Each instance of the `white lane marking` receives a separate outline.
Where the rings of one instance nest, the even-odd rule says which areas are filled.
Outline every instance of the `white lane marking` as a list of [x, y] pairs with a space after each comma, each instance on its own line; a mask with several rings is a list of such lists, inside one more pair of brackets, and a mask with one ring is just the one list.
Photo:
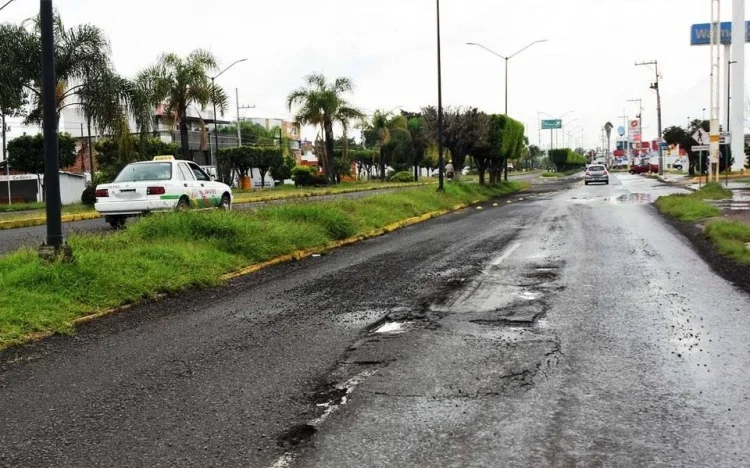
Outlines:
[[517, 250], [521, 245], [520, 241], [508, 247], [503, 254], [492, 261], [491, 266], [498, 266]]

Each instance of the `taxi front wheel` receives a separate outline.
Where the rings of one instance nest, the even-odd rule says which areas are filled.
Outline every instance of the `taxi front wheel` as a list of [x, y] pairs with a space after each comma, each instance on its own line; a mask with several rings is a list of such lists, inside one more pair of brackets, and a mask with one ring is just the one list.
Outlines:
[[224, 210], [225, 211], [230, 211], [231, 209], [231, 201], [230, 196], [226, 194], [222, 196], [220, 204], [220, 209]]

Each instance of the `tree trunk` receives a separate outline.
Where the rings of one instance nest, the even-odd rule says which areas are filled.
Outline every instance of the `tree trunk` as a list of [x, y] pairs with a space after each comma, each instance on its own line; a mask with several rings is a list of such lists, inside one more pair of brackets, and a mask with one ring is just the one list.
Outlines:
[[485, 185], [485, 170], [481, 169], [479, 171], [479, 184], [481, 185]]
[[380, 150], [380, 159], [379, 170], [380, 174], [379, 174], [381, 182], [385, 182], [385, 154], [384, 147], [381, 143]]
[[182, 159], [187, 160], [191, 160], [190, 155], [189, 141], [187, 119], [187, 115], [186, 110], [183, 110], [180, 117], [180, 122], [179, 126], [181, 147]]
[[329, 184], [335, 184], [335, 180], [333, 168], [334, 166], [334, 145], [333, 126], [332, 122], [325, 122], [325, 137], [326, 159], [326, 176]]
[[414, 178], [415, 182], [418, 182], [419, 180], [419, 166], [420, 165], [416, 164], [414, 166]]
[[506, 157], [504, 160], [504, 180], [507, 181], [508, 179], [508, 160]]

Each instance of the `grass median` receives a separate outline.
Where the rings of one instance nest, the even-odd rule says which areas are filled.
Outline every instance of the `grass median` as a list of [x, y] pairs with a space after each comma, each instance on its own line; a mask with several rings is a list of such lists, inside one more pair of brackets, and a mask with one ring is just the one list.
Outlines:
[[36, 251], [25, 249], [0, 258], [0, 349], [36, 333], [71, 331], [71, 321], [86, 315], [152, 298], [163, 293], [173, 293], [192, 288], [216, 285], [223, 274], [300, 250], [321, 247], [413, 217], [518, 191], [525, 184], [510, 182], [491, 187], [474, 184], [447, 184], [444, 194], [436, 192], [433, 186], [353, 200], [344, 199], [310, 204], [288, 204], [266, 208], [252, 212], [225, 212], [217, 211], [156, 214], [131, 224], [127, 230], [109, 235], [75, 235], [68, 238], [76, 256], [73, 263], [45, 265], [38, 258]]
[[737, 221], [717, 220], [708, 223], [705, 229], [706, 234], [716, 246], [720, 253], [740, 263], [746, 264], [750, 264], [750, 250], [747, 246], [750, 241], [750, 225]]
[[692, 222], [712, 217], [718, 216], [721, 212], [717, 207], [704, 200], [719, 200], [732, 198], [732, 193], [717, 183], [711, 183], [706, 185], [698, 191], [688, 194], [676, 194], [658, 198], [655, 203], [660, 212], [686, 222]]

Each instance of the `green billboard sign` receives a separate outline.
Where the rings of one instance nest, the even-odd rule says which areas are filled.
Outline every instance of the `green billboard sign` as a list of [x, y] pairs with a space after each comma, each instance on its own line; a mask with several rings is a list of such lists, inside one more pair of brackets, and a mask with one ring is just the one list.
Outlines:
[[561, 129], [562, 127], [562, 120], [558, 119], [554, 120], [542, 120], [542, 129], [544, 130]]

